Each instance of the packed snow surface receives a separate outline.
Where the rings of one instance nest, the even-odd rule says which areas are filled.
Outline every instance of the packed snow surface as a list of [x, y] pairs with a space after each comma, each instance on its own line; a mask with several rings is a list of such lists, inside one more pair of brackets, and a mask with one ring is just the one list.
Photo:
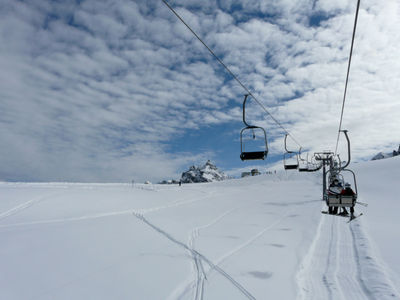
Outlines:
[[349, 223], [347, 218], [320, 214], [326, 208], [321, 199], [320, 174], [305, 174], [294, 171], [219, 182], [176, 185], [34, 183], [0, 183], [0, 299], [157, 299], [399, 299], [400, 273], [400, 219], [398, 215], [400, 204], [396, 196], [400, 159], [396, 158], [353, 165], [358, 177], [359, 201], [368, 203], [368, 208], [357, 204], [356, 211], [365, 214]]

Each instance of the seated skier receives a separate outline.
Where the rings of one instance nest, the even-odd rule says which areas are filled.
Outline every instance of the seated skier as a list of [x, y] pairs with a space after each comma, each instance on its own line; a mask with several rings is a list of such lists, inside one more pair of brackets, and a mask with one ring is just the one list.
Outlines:
[[331, 194], [340, 195], [342, 193], [343, 189], [342, 185], [337, 178], [334, 178], [332, 182], [329, 187], [329, 191]]
[[[355, 193], [352, 189], [350, 184], [348, 183], [346, 183], [345, 186], [346, 187], [342, 190], [341, 195], [348, 196], [354, 196], [355, 194]], [[354, 207], [353, 205], [350, 209], [351, 217], [355, 216], [354, 215]], [[346, 215], [348, 215], [348, 213], [344, 206], [341, 214]]]
[[[332, 179], [331, 183], [328, 190], [329, 194], [334, 195], [340, 195], [343, 189], [342, 185], [336, 177], [335, 175]], [[338, 206], [330, 208], [329, 209], [330, 214], [337, 214], [338, 210]]]

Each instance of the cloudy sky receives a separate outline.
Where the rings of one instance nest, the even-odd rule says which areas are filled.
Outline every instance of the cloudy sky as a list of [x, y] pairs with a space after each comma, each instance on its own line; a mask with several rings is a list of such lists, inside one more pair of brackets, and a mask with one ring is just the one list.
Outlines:
[[[203, 163], [209, 158], [230, 175], [255, 164], [240, 161], [239, 131], [243, 127], [241, 106], [245, 92], [230, 76], [172, 13], [161, 0], [59, 1], [34, 0], [30, 1], [1, 0], [0, 8], [0, 180], [21, 181], [92, 181], [103, 182], [157, 180], [175, 178], [190, 165]], [[305, 151], [313, 152], [335, 148], [356, 4], [357, 0], [263, 0], [256, 1], [242, 0], [169, 0], [170, 4], [295, 138]], [[400, 2], [396, 0], [362, 0], [361, 4], [343, 123], [343, 128], [348, 129], [352, 140], [352, 153], [355, 161], [368, 159], [377, 152], [393, 150], [400, 142]], [[248, 122], [263, 126], [267, 131], [270, 149], [267, 161], [256, 164], [261, 168], [275, 167], [284, 152], [282, 130], [250, 99], [247, 116]], [[343, 137], [338, 150], [345, 156]], [[289, 140], [289, 148], [298, 149], [296, 142]], [[248, 141], [247, 145], [257, 145], [257, 141]]]

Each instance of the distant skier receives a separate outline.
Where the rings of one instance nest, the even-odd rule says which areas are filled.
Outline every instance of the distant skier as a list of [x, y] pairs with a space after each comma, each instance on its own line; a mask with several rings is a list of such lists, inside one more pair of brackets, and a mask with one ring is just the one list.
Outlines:
[[182, 182], [182, 180], [179, 181], [179, 186], [181, 186]]

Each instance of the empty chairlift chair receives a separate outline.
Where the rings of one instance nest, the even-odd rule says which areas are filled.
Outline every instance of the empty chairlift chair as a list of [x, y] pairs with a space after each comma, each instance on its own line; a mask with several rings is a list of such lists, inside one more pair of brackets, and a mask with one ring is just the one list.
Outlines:
[[286, 153], [284, 155], [284, 168], [285, 170], [289, 170], [298, 169], [299, 166], [298, 153], [293, 151], [289, 151], [287, 148], [287, 138], [288, 134], [286, 134], [285, 137], [284, 144]]
[[303, 159], [301, 156], [301, 149], [300, 147], [298, 158], [299, 156], [299, 169], [298, 167], [299, 172], [308, 172], [309, 169], [308, 154], [307, 152], [307, 159]]
[[[246, 94], [243, 103], [243, 121], [246, 127], [241, 130], [240, 135], [241, 152], [240, 157], [242, 161], [253, 160], [264, 160], [267, 156], [268, 152], [268, 148], [267, 137], [265, 129], [261, 127], [249, 125], [246, 121], [245, 116], [245, 105], [247, 100], [248, 94]], [[250, 140], [245, 141], [245, 137], [251, 132], [254, 141], [257, 136], [261, 135], [261, 143], [259, 144], [250, 142]], [[248, 144], [253, 144], [251, 146]], [[245, 148], [247, 144], [247, 149]]]
[[321, 162], [317, 162], [315, 155], [311, 158], [311, 160], [308, 164], [308, 168], [307, 172], [314, 172], [319, 171], [322, 167], [323, 166]]

